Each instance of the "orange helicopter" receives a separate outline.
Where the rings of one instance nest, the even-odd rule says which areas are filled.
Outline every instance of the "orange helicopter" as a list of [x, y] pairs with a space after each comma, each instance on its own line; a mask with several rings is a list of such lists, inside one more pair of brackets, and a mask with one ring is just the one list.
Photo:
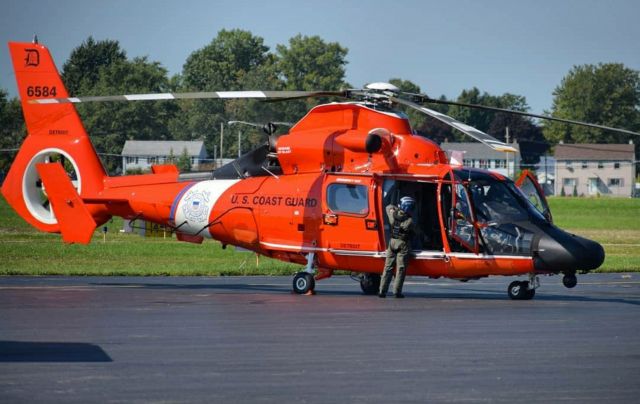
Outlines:
[[[599, 243], [566, 232], [555, 226], [543, 193], [532, 174], [526, 171], [516, 183], [497, 173], [451, 164], [444, 151], [435, 143], [413, 133], [406, 115], [393, 109], [395, 105], [407, 106], [439, 120], [494, 149], [508, 152], [516, 149], [482, 132], [421, 104], [438, 101], [424, 95], [402, 93], [391, 84], [375, 83], [362, 90], [330, 91], [243, 91], [167, 94], [139, 94], [118, 96], [70, 98], [47, 48], [39, 43], [9, 43], [28, 133], [1, 188], [6, 200], [21, 217], [40, 231], [60, 233], [66, 243], [89, 243], [96, 228], [116, 215], [131, 221], [141, 219], [171, 227], [179, 241], [198, 243], [210, 238], [273, 258], [306, 265], [293, 279], [293, 291], [302, 294], [314, 291], [315, 281], [330, 276], [337, 269], [357, 273], [364, 294], [377, 293], [390, 231], [384, 208], [407, 195], [418, 201], [413, 216], [421, 231], [412, 241], [413, 254], [408, 267], [408, 275], [454, 278], [462, 281], [495, 275], [528, 275], [529, 281], [513, 281], [507, 289], [511, 299], [532, 299], [539, 284], [538, 275], [564, 273], [563, 284], [570, 288], [577, 284], [576, 272], [597, 269], [604, 261], [604, 250]], [[179, 173], [175, 165], [153, 165], [151, 174], [110, 177], [106, 173], [73, 104], [83, 102], [221, 98], [291, 99], [334, 95], [348, 101], [315, 106], [285, 134], [276, 137], [273, 123], [265, 126], [270, 142], [197, 180]], [[632, 133], [625, 130], [494, 108], [490, 109]], [[73, 176], [67, 174], [60, 160], [73, 167]]]

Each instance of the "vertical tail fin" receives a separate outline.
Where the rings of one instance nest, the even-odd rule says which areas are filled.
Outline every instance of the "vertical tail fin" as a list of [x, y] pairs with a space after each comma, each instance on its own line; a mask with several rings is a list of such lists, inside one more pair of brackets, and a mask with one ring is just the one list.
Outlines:
[[[106, 174], [99, 158], [84, 128], [75, 108], [72, 104], [31, 104], [28, 100], [40, 98], [69, 97], [49, 51], [45, 46], [34, 43], [20, 43], [10, 42], [9, 47], [28, 133], [9, 171], [2, 187], [2, 192], [9, 203], [25, 220], [40, 230], [51, 232], [60, 232], [60, 226], [50, 204], [36, 165], [40, 163], [59, 161], [71, 171], [72, 181], [79, 195], [93, 195], [102, 189]], [[90, 212], [95, 216], [100, 216], [98, 206]]]

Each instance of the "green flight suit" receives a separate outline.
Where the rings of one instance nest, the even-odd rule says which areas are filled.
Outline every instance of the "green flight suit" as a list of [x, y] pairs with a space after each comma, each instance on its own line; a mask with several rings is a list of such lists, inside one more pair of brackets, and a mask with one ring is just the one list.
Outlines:
[[[406, 272], [406, 268], [410, 252], [410, 242], [413, 231], [413, 221], [410, 215], [393, 205], [386, 206], [386, 212], [388, 216], [392, 234], [386, 253], [386, 258], [385, 265], [381, 280], [379, 294], [386, 294], [391, 280], [394, 265], [397, 264], [394, 286], [394, 294], [401, 295]], [[394, 237], [394, 227], [397, 221], [398, 228], [396, 232], [398, 237]]]

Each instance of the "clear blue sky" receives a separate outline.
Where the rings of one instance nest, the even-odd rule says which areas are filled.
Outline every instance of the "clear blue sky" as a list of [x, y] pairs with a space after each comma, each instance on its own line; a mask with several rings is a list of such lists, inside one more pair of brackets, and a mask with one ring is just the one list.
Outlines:
[[[531, 1], [503, 0], [397, 1], [333, 0], [312, 1], [294, 0], [231, 1], [69, 0], [46, 1], [24, 0], [2, 0], [0, 16], [0, 40], [30, 41], [36, 32], [41, 42], [50, 48], [60, 68], [71, 51], [90, 35], [97, 39], [117, 39], [130, 56], [146, 56], [163, 64], [171, 74], [179, 73], [186, 58], [191, 52], [209, 43], [221, 29], [242, 28], [262, 37], [271, 49], [297, 34], [318, 35], [327, 41], [336, 41], [348, 48], [347, 80], [355, 86], [397, 77], [414, 81], [427, 95], [454, 98], [463, 90], [475, 86], [494, 95], [509, 92], [525, 96], [534, 113], [551, 107], [553, 90], [573, 65], [604, 62], [620, 62], [633, 69], [640, 71], [640, 0], [541, 0]], [[15, 95], [15, 84], [6, 46], [0, 52], [0, 86]]]

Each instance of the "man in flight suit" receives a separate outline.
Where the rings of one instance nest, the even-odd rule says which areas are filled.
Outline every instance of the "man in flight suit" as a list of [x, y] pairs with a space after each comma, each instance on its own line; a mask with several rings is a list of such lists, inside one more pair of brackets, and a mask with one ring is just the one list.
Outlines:
[[386, 209], [391, 228], [391, 238], [386, 253], [386, 259], [378, 296], [381, 298], [385, 298], [390, 283], [394, 264], [397, 264], [394, 286], [394, 294], [396, 298], [403, 298], [402, 289], [405, 277], [407, 261], [409, 257], [411, 236], [414, 230], [414, 224], [411, 215], [412, 210], [415, 206], [415, 200], [408, 196], [401, 198], [399, 208], [392, 204], [388, 205]]

